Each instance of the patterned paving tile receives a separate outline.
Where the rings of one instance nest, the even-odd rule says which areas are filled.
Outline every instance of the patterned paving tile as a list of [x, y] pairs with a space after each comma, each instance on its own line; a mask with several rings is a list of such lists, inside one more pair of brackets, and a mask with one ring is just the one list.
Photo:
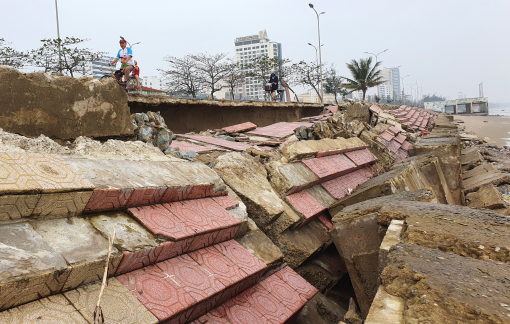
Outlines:
[[295, 129], [301, 126], [309, 127], [313, 125], [313, 123], [295, 122], [280, 122], [264, 127], [260, 127], [247, 133], [258, 135], [270, 137], [283, 138], [290, 136], [294, 134], [294, 129]]
[[191, 185], [193, 186], [177, 187], [171, 187], [167, 189], [161, 198], [159, 202], [172, 202], [190, 199], [196, 199], [208, 197], [220, 196], [227, 195], [227, 192], [214, 192], [214, 185]]
[[152, 314], [162, 321], [177, 317], [182, 312], [190, 308], [195, 304], [195, 300], [184, 290], [180, 283], [175, 280], [175, 276], [173, 277], [162, 271], [162, 269], [156, 266], [151, 266], [116, 277]]
[[228, 210], [229, 209], [239, 206], [239, 202], [229, 196], [219, 196], [221, 197], [217, 197], [211, 198], [223, 208]]
[[263, 324], [270, 323], [264, 316], [253, 307], [245, 300], [243, 300], [240, 296], [236, 296], [236, 297], [229, 301], [224, 304], [224, 308], [226, 311], [227, 317], [232, 324]]
[[91, 197], [84, 210], [87, 211], [111, 210], [115, 210], [125, 208], [130, 197], [133, 192], [133, 189], [94, 189]]
[[304, 160], [301, 162], [304, 164], [319, 178], [326, 178], [335, 174], [338, 171], [332, 166], [326, 162], [325, 157], [321, 158], [312, 158]]
[[246, 144], [244, 144], [237, 142], [233, 142], [221, 139], [211, 137], [207, 136], [195, 135], [178, 135], [184, 138], [186, 138], [198, 141], [211, 144], [222, 147], [232, 150], [237, 151], [244, 151], [247, 149], [251, 148], [251, 146]]
[[159, 245], [159, 247], [146, 248], [141, 250], [135, 251], [134, 252], [128, 251], [123, 252], [123, 257], [119, 265], [115, 274], [116, 275], [127, 273], [131, 271], [145, 267], [156, 263], [163, 247]]
[[218, 234], [214, 240], [213, 244], [216, 244], [222, 242], [227, 241], [234, 238], [236, 234], [240, 227], [241, 226], [237, 225], [232, 227], [220, 230], [218, 233]]
[[166, 187], [150, 187], [148, 188], [134, 188], [133, 192], [130, 196], [127, 202], [126, 206], [129, 207], [144, 205], [152, 204], [158, 202], [160, 202], [162, 197], [165, 193], [167, 189]]
[[166, 208], [174, 215], [189, 227], [197, 233], [205, 233], [213, 231], [218, 228], [213, 224], [211, 219], [207, 216], [201, 208], [196, 206], [196, 204], [193, 204], [188, 201], [181, 201], [162, 205]]
[[188, 239], [182, 240], [174, 242], [163, 242], [160, 246], [161, 250], [157, 257], [156, 262], [160, 262], [183, 254], [188, 252], [190, 246], [194, 238], [190, 238]]
[[85, 208], [93, 192], [91, 191], [73, 191], [75, 192], [53, 193], [42, 194], [33, 211], [32, 216], [65, 216], [69, 217], [81, 214]]
[[389, 141], [391, 141], [392, 140], [394, 136], [389, 133], [386, 131], [382, 132], [379, 136], [381, 136], [384, 140]]
[[363, 166], [371, 163], [377, 161], [377, 159], [368, 149], [364, 149], [362, 150], [358, 150], [345, 153], [346, 156], [351, 160], [358, 166]]
[[205, 324], [203, 323], [212, 324], [230, 324], [232, 323], [228, 320], [226, 311], [224, 307], [220, 306], [199, 318], [197, 321], [193, 322], [195, 324]]
[[368, 145], [364, 145], [364, 146], [355, 147], [343, 149], [332, 150], [328, 151], [318, 152], [316, 155], [317, 158], [326, 156], [340, 154], [356, 150], [360, 150], [368, 147]]
[[389, 149], [392, 153], [396, 153], [400, 147], [401, 145], [401, 144], [394, 140], [392, 140], [389, 145], [388, 147]]
[[388, 130], [394, 134], [395, 135], [399, 134], [400, 132], [400, 130], [394, 126], [391, 126]]
[[0, 322], [3, 323], [55, 323], [78, 324], [87, 324], [89, 323], [73, 306], [63, 295], [58, 294], [29, 303], [0, 313]]
[[[196, 212], [206, 216], [211, 220], [212, 229], [228, 228], [234, 226], [242, 224], [236, 217], [225, 210], [222, 206], [217, 203], [211, 198], [205, 198], [203, 199], [198, 199], [183, 201], [180, 203], [188, 210], [192, 210]], [[182, 219], [182, 213], [180, 215], [175, 214], [189, 226], [189, 218]]]
[[229, 241], [223, 242], [215, 245], [214, 247], [224, 255], [232, 261], [248, 275], [252, 276], [251, 275], [264, 270], [268, 267], [260, 260], [244, 248], [238, 243], [234, 240]]
[[250, 122], [244, 122], [246, 123], [237, 124], [235, 125], [222, 128], [224, 131], [229, 132], [243, 132], [257, 128], [257, 125], [254, 124]]
[[406, 139], [406, 138], [407, 137], [402, 134], [397, 134], [399, 135], [395, 137], [395, 139], [397, 142], [402, 144]]
[[325, 213], [321, 213], [318, 217], [317, 215], [317, 220], [322, 223], [322, 224], [328, 228], [328, 230], [332, 230], [333, 229], [333, 225], [331, 219]]
[[326, 209], [306, 191], [304, 189], [303, 191], [286, 196], [286, 201], [290, 203], [297, 212], [306, 220], [316, 216]]
[[193, 237], [197, 233], [177, 217], [169, 211], [170, 210], [162, 205], [151, 205], [153, 206], [148, 206], [133, 208], [129, 208], [128, 212], [137, 219], [154, 234], [163, 235], [175, 241], [181, 240], [186, 238]]
[[411, 145], [408, 141], [404, 141], [401, 146], [402, 149], [406, 151], [408, 151], [411, 146]]
[[197, 153], [202, 153], [214, 151], [223, 151], [225, 150], [217, 147], [209, 146], [203, 146], [191, 143], [179, 141], [173, 141], [171, 142], [170, 147], [175, 148], [173, 149], [178, 148], [180, 152], [186, 153], [190, 151], [193, 151]]
[[273, 274], [277, 276], [288, 284], [295, 290], [305, 298], [309, 300], [315, 296], [318, 292], [318, 290], [288, 266], [285, 267]]
[[255, 285], [254, 287], [250, 288], [241, 294], [242, 299], [243, 298], [254, 308], [263, 316], [272, 323], [285, 323], [293, 314], [289, 309], [260, 285]]
[[189, 248], [188, 247], [188, 251], [195, 251], [209, 246], [214, 244], [217, 237], [219, 233], [219, 231], [213, 231], [215, 232], [211, 232], [198, 235], [194, 237], [192, 242]]
[[260, 285], [283, 304], [289, 308], [292, 313], [296, 312], [300, 309], [306, 304], [307, 300], [302, 296], [295, 290], [286, 282], [281, 279], [277, 276], [273, 274], [262, 281], [258, 284]]
[[334, 198], [339, 199], [344, 197], [349, 194], [349, 190], [354, 190], [358, 186], [366, 181], [372, 177], [373, 175], [372, 171], [368, 168], [364, 168], [352, 172], [321, 184]]
[[12, 195], [0, 196], [0, 220], [13, 220], [31, 216], [41, 195], [37, 194], [32, 195]]
[[[115, 278], [110, 278], [102, 296], [101, 302], [101, 306], [106, 324], [135, 324], [140, 323], [155, 324], [159, 322], [155, 316], [143, 306], [141, 302], [121, 283]], [[64, 293], [65, 296], [71, 303], [89, 323], [94, 323], [93, 317], [101, 286], [100, 282], [85, 285], [78, 288]]]

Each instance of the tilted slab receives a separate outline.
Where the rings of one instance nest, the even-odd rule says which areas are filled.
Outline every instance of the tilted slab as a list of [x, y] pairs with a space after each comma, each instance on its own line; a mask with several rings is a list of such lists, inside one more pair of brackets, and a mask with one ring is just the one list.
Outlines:
[[244, 151], [252, 147], [251, 145], [243, 144], [244, 143], [234, 142], [230, 141], [212, 137], [208, 136], [196, 135], [179, 135], [179, 137], [185, 138], [205, 143], [211, 144], [225, 148], [235, 151]]
[[499, 171], [493, 164], [489, 163], [484, 163], [476, 167], [471, 170], [465, 171], [462, 175], [462, 180], [464, 181], [475, 176], [482, 175], [484, 175], [496, 173]]
[[490, 260], [477, 260], [418, 246], [400, 243], [389, 254], [390, 264], [384, 269], [381, 278], [383, 288], [390, 295], [401, 298], [404, 303], [403, 322], [416, 321], [428, 321], [432, 323], [508, 323], [508, 301], [510, 297], [510, 291], [504, 286], [508, 285], [508, 273], [510, 269], [507, 264]]
[[224, 149], [212, 146], [204, 146], [191, 143], [173, 140], [170, 145], [170, 147], [175, 148], [173, 149], [178, 148], [180, 152], [188, 153], [189, 151], [193, 151], [197, 153], [203, 153], [215, 151], [224, 151]]
[[243, 132], [255, 129], [258, 126], [250, 122], [246, 122], [244, 123], [238, 124], [222, 128], [225, 131], [229, 133], [234, 132]]
[[350, 194], [352, 190], [356, 189], [360, 185], [364, 183], [370, 179], [374, 174], [370, 168], [363, 168], [328, 181], [321, 184], [335, 199], [340, 199]]
[[300, 192], [296, 193], [286, 196], [286, 200], [293, 209], [302, 217], [303, 221], [300, 226], [302, 226], [306, 224], [320, 214], [326, 210], [309, 192], [305, 191]]
[[342, 138], [301, 141], [294, 142], [281, 146], [281, 152], [288, 161], [295, 161], [310, 157], [319, 157], [343, 153], [350, 151], [368, 147], [367, 144], [357, 137], [353, 137], [346, 139]]
[[309, 127], [313, 125], [313, 123], [297, 122], [280, 122], [264, 127], [260, 127], [247, 133], [263, 136], [269, 137], [284, 138], [293, 135], [295, 129], [301, 126]]
[[492, 184], [497, 186], [502, 183], [510, 183], [510, 176], [497, 170], [496, 172], [492, 171], [478, 174], [471, 177], [462, 181], [463, 190], [465, 194], [472, 192], [478, 191], [481, 187], [487, 184]]

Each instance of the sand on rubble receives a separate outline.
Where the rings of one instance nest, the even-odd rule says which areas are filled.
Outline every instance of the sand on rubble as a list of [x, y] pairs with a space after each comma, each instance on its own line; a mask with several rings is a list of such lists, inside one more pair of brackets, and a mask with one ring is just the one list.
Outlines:
[[149, 144], [139, 141], [130, 141], [110, 140], [102, 142], [85, 137], [79, 137], [72, 143], [68, 146], [61, 145], [46, 136], [42, 135], [36, 138], [31, 138], [16, 134], [5, 132], [0, 129], [0, 151], [38, 153], [80, 157], [95, 159], [124, 160], [128, 160], [139, 161], [143, 160], [158, 161], [182, 161], [173, 157], [167, 156], [159, 149]]
[[459, 125], [465, 126], [465, 132], [474, 132], [480, 138], [488, 137], [497, 142], [501, 146], [510, 145], [510, 118], [498, 116], [477, 116], [459, 115], [455, 115], [453, 120], [460, 120], [464, 122]]

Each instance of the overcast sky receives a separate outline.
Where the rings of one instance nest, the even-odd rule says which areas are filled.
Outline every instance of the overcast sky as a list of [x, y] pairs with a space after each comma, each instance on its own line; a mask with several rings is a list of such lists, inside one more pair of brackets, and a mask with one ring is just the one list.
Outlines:
[[[404, 83], [417, 83], [423, 87], [423, 94], [436, 93], [456, 100], [459, 91], [471, 98], [478, 96], [478, 84], [484, 82], [484, 94], [492, 102], [510, 102], [510, 0], [392, 0], [362, 0], [354, 1], [312, 0], [318, 12], [326, 12], [321, 17], [321, 40], [323, 44], [322, 62], [335, 63], [341, 75], [347, 75], [346, 62], [368, 56], [364, 52], [375, 53], [389, 49], [378, 57], [385, 67], [401, 66], [401, 76], [410, 75]], [[294, 0], [260, 1], [228, 0], [189, 0], [185, 1], [159, 0], [126, 0], [120, 1], [98, 0], [79, 1], [73, 0], [58, 0], [61, 37], [70, 36], [92, 39], [85, 45], [95, 50], [116, 54], [120, 34], [129, 41], [142, 43], [134, 47], [134, 56], [139, 62], [142, 76], [158, 75], [157, 69], [166, 67], [163, 57], [167, 55], [179, 56], [206, 51], [210, 53], [227, 52], [234, 56], [234, 38], [256, 34], [265, 28], [270, 39], [282, 43], [283, 57], [296, 61], [315, 61], [315, 50], [306, 43], [318, 44], [316, 15], [306, 1]], [[37, 48], [42, 38], [57, 38], [54, 0], [2, 0], [2, 14], [0, 22], [0, 37], [12, 42], [12, 47], [21, 50]]]

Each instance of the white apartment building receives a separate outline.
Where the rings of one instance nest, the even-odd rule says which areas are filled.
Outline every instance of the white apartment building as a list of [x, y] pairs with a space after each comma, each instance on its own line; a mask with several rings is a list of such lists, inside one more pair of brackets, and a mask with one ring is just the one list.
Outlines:
[[140, 77], [140, 85], [146, 87], [158, 90], [166, 90], [164, 81], [160, 78], [155, 76], [148, 76], [146, 77]]
[[393, 100], [395, 95], [396, 99], [400, 99], [401, 90], [400, 79], [400, 75], [399, 68], [387, 68], [382, 70], [381, 71], [381, 75], [383, 79], [384, 83], [378, 86], [378, 96], [383, 99], [389, 98], [388, 96]]
[[109, 66], [109, 63], [114, 60], [114, 57], [103, 55], [98, 61], [94, 61], [90, 62], [91, 61], [84, 62], [82, 68], [82, 72], [81, 72], [83, 76], [91, 76], [97, 79], [99, 79], [103, 76], [107, 74], [111, 74], [116, 68], [112, 66]]
[[[282, 59], [282, 47], [281, 43], [271, 42], [267, 35], [267, 31], [259, 31], [259, 34], [250, 36], [240, 37], [235, 39], [235, 62], [245, 66], [248, 64], [252, 63], [254, 58], [260, 56], [267, 56], [270, 58], [277, 58]], [[264, 96], [264, 86], [260, 80], [256, 80], [255, 78], [247, 77], [241, 85], [235, 90], [235, 97], [239, 99], [242, 95], [243, 100], [263, 100]], [[247, 72], [250, 70], [246, 69], [243, 71]]]

